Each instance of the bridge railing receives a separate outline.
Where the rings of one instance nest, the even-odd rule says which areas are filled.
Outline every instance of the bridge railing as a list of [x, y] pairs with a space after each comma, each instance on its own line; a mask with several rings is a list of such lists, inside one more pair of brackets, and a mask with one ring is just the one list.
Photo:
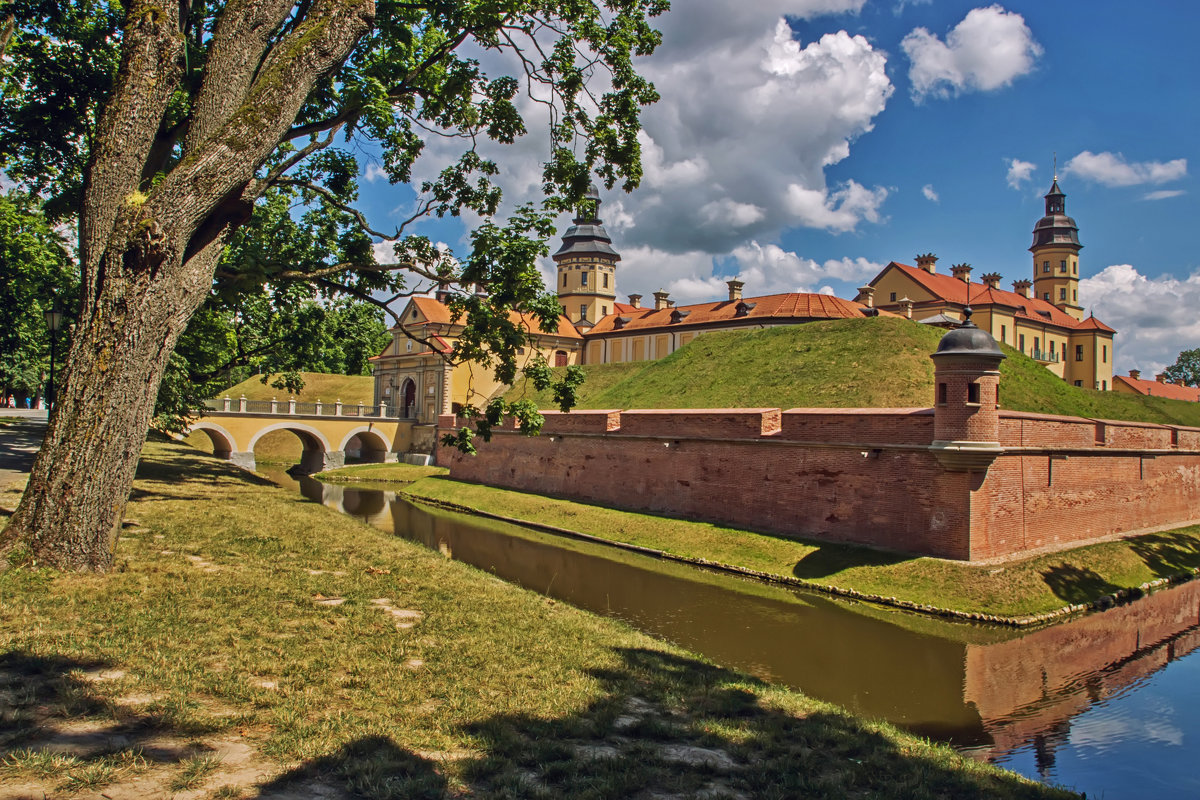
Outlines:
[[369, 405], [362, 403], [344, 403], [340, 400], [330, 403], [319, 401], [314, 403], [298, 402], [292, 399], [281, 400], [273, 399], [268, 401], [248, 399], [244, 396], [235, 399], [227, 396], [204, 401], [204, 409], [218, 412], [289, 416], [294, 415], [344, 417], [364, 417], [402, 419], [415, 418], [415, 406], [406, 410], [398, 406], [385, 404]]

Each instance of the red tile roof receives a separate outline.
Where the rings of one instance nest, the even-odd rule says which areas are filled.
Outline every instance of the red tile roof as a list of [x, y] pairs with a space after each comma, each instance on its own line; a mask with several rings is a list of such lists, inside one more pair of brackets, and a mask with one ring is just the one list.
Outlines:
[[[868, 317], [867, 308], [857, 303], [829, 295], [801, 293], [787, 293], [765, 296], [743, 298], [740, 302], [750, 307], [744, 316], [737, 317], [738, 300], [727, 300], [672, 307], [659, 310], [644, 307], [635, 309], [624, 304], [617, 304], [618, 312], [602, 318], [588, 333], [587, 337], [614, 332], [646, 331], [656, 328], [674, 328], [716, 324], [854, 318]], [[672, 324], [672, 315], [676, 312], [687, 314], [678, 322]], [[619, 317], [626, 317], [629, 321], [618, 329], [616, 322]]]
[[1195, 402], [1200, 402], [1200, 389], [1172, 383], [1159, 382], [1155, 380], [1135, 379], [1131, 377], [1119, 375], [1113, 375], [1114, 384], [1119, 381], [1133, 391], [1139, 394]]
[[[420, 296], [412, 298], [412, 302], [429, 323], [443, 324], [447, 325], [455, 324], [451, 317], [449, 308], [443, 303], [434, 298]], [[566, 316], [560, 315], [558, 319], [557, 330], [548, 334], [573, 339], [583, 338]], [[509, 317], [511, 321], [521, 325], [533, 333], [541, 333], [539, 322], [533, 315], [510, 312]], [[459, 324], [466, 321], [459, 319]]]
[[1014, 309], [1014, 316], [1069, 329], [1086, 330], [1099, 330], [1115, 334], [1113, 329], [1092, 317], [1081, 322], [1044, 299], [1033, 297], [1025, 297], [1015, 292], [992, 288], [983, 283], [967, 282], [948, 274], [930, 273], [916, 267], [891, 261], [884, 270], [893, 269], [899, 270], [932, 294], [944, 301], [960, 305], [967, 305], [969, 291], [969, 304], [976, 309], [991, 305], [1003, 306]]

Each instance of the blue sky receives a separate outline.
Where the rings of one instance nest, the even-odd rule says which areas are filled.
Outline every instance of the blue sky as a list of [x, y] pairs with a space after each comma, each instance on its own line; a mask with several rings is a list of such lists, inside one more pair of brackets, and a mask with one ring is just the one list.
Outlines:
[[[1192, 43], [1200, 8], [1184, 2], [1129, 3], [1025, 0], [993, 5], [945, 0], [679, 0], [660, 24], [665, 44], [641, 64], [664, 98], [644, 115], [646, 179], [634, 195], [606, 192], [602, 215], [623, 259], [617, 276], [620, 295], [665, 289], [680, 303], [720, 298], [727, 277], [741, 276], [748, 295], [785, 291], [825, 291], [849, 298], [890, 259], [912, 264], [917, 252], [936, 252], [940, 269], [961, 262], [1004, 275], [1003, 287], [1032, 274], [1028, 247], [1057, 154], [1059, 180], [1081, 231], [1081, 303], [1117, 330], [1115, 367], [1155, 371], [1171, 363], [1181, 349], [1200, 347], [1200, 253], [1191, 242], [1198, 209], [1192, 175], [1200, 114], [1194, 80], [1200, 73], [1200, 56]], [[507, 153], [497, 153], [512, 202], [535, 197], [543, 141], [534, 133]], [[382, 180], [367, 180], [363, 192], [383, 216], [402, 212], [409, 199]], [[458, 249], [465, 229], [442, 224], [430, 231]], [[421, 170], [431, 172], [450, 155], [434, 147]], [[503, 57], [481, 53], [486, 67], [504, 69]]]

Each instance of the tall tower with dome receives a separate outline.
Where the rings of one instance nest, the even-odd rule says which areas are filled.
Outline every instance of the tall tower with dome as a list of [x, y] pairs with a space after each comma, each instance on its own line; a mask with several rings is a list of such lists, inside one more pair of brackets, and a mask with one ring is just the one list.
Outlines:
[[1079, 274], [1079, 252], [1081, 248], [1076, 221], [1065, 213], [1065, 194], [1061, 191], [1055, 175], [1051, 188], [1045, 196], [1045, 214], [1037, 223], [1033, 231], [1033, 245], [1029, 248], [1033, 256], [1034, 273], [1033, 277], [1035, 296], [1057, 307], [1077, 320], [1083, 320], [1083, 309], [1078, 300]]
[[562, 246], [551, 256], [557, 265], [557, 293], [565, 316], [580, 329], [587, 329], [616, 309], [616, 262], [622, 258], [615, 250], [599, 216], [600, 197], [597, 188], [593, 184], [588, 190], [572, 226], [564, 233]]

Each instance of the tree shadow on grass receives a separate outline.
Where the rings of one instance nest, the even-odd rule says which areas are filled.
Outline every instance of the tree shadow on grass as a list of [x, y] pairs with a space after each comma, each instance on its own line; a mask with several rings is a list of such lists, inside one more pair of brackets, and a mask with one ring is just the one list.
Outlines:
[[1130, 542], [1130, 549], [1140, 557], [1156, 577], [1170, 577], [1190, 572], [1200, 565], [1200, 539], [1194, 536], [1176, 532], [1164, 532], [1140, 536]]
[[1047, 587], [1060, 599], [1071, 604], [1083, 604], [1090, 603], [1101, 597], [1116, 592], [1120, 587], [1108, 581], [1096, 572], [1090, 569], [1064, 563], [1060, 563], [1041, 570], [1040, 574]]
[[96, 690], [98, 685], [124, 676], [103, 660], [34, 655], [17, 649], [0, 654], [0, 779], [43, 781], [51, 788], [70, 794], [84, 788], [95, 789], [129, 778], [131, 772], [144, 772], [156, 769], [173, 771], [177, 766], [206, 752], [206, 747], [195, 739], [215, 732], [221, 725], [183, 714], [169, 703], [126, 706], [106, 698]]
[[165, 452], [143, 451], [135, 477], [136, 482], [130, 496], [130, 500], [143, 501], [153, 499], [165, 500], [210, 499], [205, 493], [189, 493], [183, 487], [198, 481], [210, 485], [224, 482], [232, 486], [249, 484], [256, 486], [275, 486], [273, 482], [263, 476], [243, 470], [211, 455], [192, 450], [159, 433], [151, 432], [147, 439], [170, 450]]
[[292, 771], [267, 787], [266, 795], [295, 781], [327, 779], [367, 797], [608, 798], [698, 797], [721, 798], [865, 797], [884, 798], [1054, 798], [1074, 795], [959, 761], [945, 751], [899, 743], [878, 727], [820, 705], [806, 713], [781, 708], [764, 699], [770, 687], [754, 679], [692, 659], [655, 650], [630, 648], [619, 650], [620, 666], [592, 671], [603, 696], [579, 712], [553, 718], [522, 713], [496, 715], [464, 729], [480, 755], [448, 761], [411, 753], [385, 737], [364, 737], [319, 760]]
[[889, 566], [912, 560], [913, 556], [895, 552], [841, 544], [836, 545], [822, 545], [799, 560], [793, 568], [793, 576], [803, 579], [814, 579], [823, 578], [850, 568], [862, 566]]

